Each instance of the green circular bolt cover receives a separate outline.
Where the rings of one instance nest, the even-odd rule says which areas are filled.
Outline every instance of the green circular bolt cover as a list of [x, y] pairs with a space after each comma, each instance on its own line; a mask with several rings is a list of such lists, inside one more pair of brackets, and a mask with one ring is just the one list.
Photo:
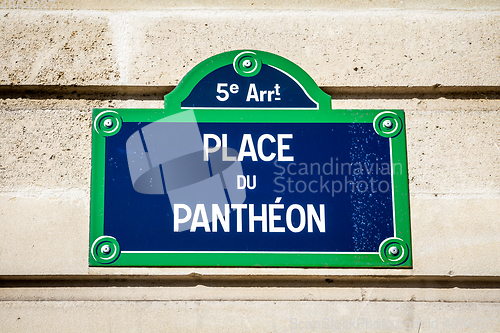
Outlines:
[[114, 135], [120, 131], [122, 124], [122, 120], [117, 111], [108, 110], [100, 113], [95, 117], [94, 122], [94, 130], [99, 134], [106, 136], [110, 136]]
[[233, 66], [236, 72], [240, 75], [244, 77], [251, 77], [257, 75], [260, 71], [262, 64], [261, 60], [257, 58], [256, 53], [251, 51], [245, 51], [238, 54], [235, 58], [233, 62]]
[[408, 259], [409, 255], [409, 249], [407, 244], [403, 240], [393, 237], [395, 238], [388, 238], [384, 240], [381, 244], [379, 248], [379, 255], [382, 260], [394, 266], [400, 265], [404, 263]]
[[94, 259], [98, 262], [102, 264], [109, 264], [117, 260], [120, 254], [120, 248], [119, 244], [115, 238], [110, 236], [101, 236], [94, 241], [91, 248], [91, 254]]
[[383, 137], [389, 138], [397, 136], [401, 131], [403, 126], [401, 118], [394, 112], [390, 111], [385, 111], [378, 114], [374, 119], [373, 123], [374, 129], [377, 133]]

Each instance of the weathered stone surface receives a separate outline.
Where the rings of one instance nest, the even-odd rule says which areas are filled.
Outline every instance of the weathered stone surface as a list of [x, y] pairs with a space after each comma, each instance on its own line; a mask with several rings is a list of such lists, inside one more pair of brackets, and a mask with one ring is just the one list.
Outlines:
[[492, 195], [500, 197], [500, 143], [500, 112], [436, 111], [432, 112], [420, 111], [415, 111], [406, 113], [407, 127], [407, 140], [409, 175], [412, 194], [433, 194], [437, 196], [442, 194], [463, 195]]
[[[181, 2], [173, 0], [124, 1], [114, 0], [109, 0], [105, 2], [93, 0], [82, 2], [75, 0], [58, 0], [50, 7], [53, 9], [76, 10], [74, 9], [87, 10], [166, 10], [174, 8], [195, 9], [211, 8], [226, 9], [280, 9], [284, 10], [295, 9], [315, 10], [328, 9], [338, 10], [389, 9], [422, 9], [426, 10], [433, 9], [449, 10], [463, 9], [470, 10], [499, 9], [498, 3], [494, 0], [477, 0], [472, 4], [466, 0], [445, 0], [437, 2], [432, 0], [415, 0], [409, 1], [387, 0], [358, 1], [338, 0], [310, 0], [306, 1], [292, 0], [285, 2], [274, 0], [243, 0], [236, 2], [228, 0], [186, 0]], [[52, 3], [48, 3], [44, 8], [49, 8]]]
[[150, 13], [127, 17], [119, 15], [111, 16], [111, 26], [124, 22], [115, 33], [125, 35], [128, 52], [127, 81], [132, 84], [175, 85], [196, 64], [214, 54], [234, 49], [259, 49], [276, 53], [295, 62], [309, 73], [320, 86], [430, 86], [438, 84], [447, 86], [498, 85], [499, 80], [493, 69], [500, 66], [498, 36], [490, 33], [500, 28], [497, 12], [368, 11], [364, 12], [320, 11], [270, 11], [255, 13], [232, 11], [181, 11]]
[[2, 51], [0, 55], [0, 85], [71, 85], [108, 84], [117, 82], [120, 76], [113, 51], [113, 38], [110, 31], [108, 19], [99, 15], [84, 15], [68, 12], [59, 12], [27, 11], [1, 11], [0, 18], [0, 29], [2, 37], [0, 41], [0, 47]]
[[500, 29], [500, 13], [496, 11], [460, 11], [380, 10], [351, 11], [329, 10], [248, 11], [232, 10], [174, 10], [133, 12], [95, 11], [68, 12], [64, 11], [3, 11], [0, 17], [0, 27], [4, 38], [0, 44], [5, 51], [0, 57], [0, 84], [91, 85], [150, 85], [175, 86], [187, 72], [204, 59], [224, 51], [239, 49], [259, 49], [276, 53], [293, 61], [307, 71], [320, 86], [497, 86], [500, 82], [496, 69], [500, 67], [500, 44], [498, 34], [491, 33]]
[[418, 332], [458, 332], [461, 326], [464, 330], [487, 332], [498, 332], [498, 314], [500, 305], [496, 303], [395, 302], [318, 302], [305, 300], [300, 302], [272, 301], [251, 302], [247, 301], [207, 301], [191, 301], [153, 302], [107, 301], [31, 302], [1, 302], [0, 307], [2, 314], [2, 329], [7, 331], [40, 332], [75, 331], [95, 331], [118, 332], [220, 332], [221, 330], [235, 332], [307, 332], [324, 331], [389, 332], [393, 331]]
[[87, 196], [80, 191], [68, 189], [57, 191], [47, 191], [37, 192], [36, 188], [25, 192], [26, 197], [0, 194], [0, 232], [3, 236], [0, 245], [0, 275], [9, 274], [25, 275], [23, 274], [86, 274], [88, 263], [88, 241], [89, 201]]
[[[85, 301], [187, 301], [195, 299], [202, 301], [315, 301], [384, 301], [388, 300], [406, 302], [470, 302], [497, 303], [500, 297], [500, 291], [494, 287], [479, 288], [474, 286], [474, 279], [470, 279], [468, 285], [451, 288], [437, 287], [438, 283], [427, 280], [427, 286], [422, 287], [423, 283], [418, 281], [410, 283], [403, 287], [394, 279], [383, 283], [379, 287], [367, 286], [359, 287], [359, 282], [355, 284], [356, 278], [343, 284], [352, 286], [344, 287], [334, 286], [323, 280], [320, 287], [318, 281], [304, 282], [299, 286], [293, 284], [300, 280], [296, 279], [289, 281], [260, 280], [259, 284], [266, 284], [265, 288], [254, 285], [248, 285], [244, 287], [235, 287], [232, 281], [223, 286], [205, 285], [199, 279], [197, 285], [187, 282], [183, 285], [178, 282], [163, 282], [151, 288], [152, 284], [142, 281], [145, 285], [133, 285], [134, 279], [129, 279], [131, 286], [116, 286], [116, 280], [110, 282], [100, 281], [98, 287], [90, 281], [79, 282], [88, 286], [64, 286], [64, 282], [53, 282], [57, 287], [52, 285], [41, 288], [31, 288], [22, 286], [1, 288], [0, 301], [72, 301], [76, 300]], [[489, 285], [493, 286], [494, 282]]]
[[3, 108], [0, 112], [0, 123], [3, 130], [0, 133], [0, 176], [2, 180], [1, 189], [35, 187], [44, 188], [90, 188], [91, 148], [91, 110], [36, 110], [8, 111]]
[[467, 199], [454, 197], [434, 198], [424, 198], [412, 197], [410, 201], [411, 209], [412, 237], [414, 261], [413, 270], [414, 274], [445, 275], [455, 275], [496, 276], [500, 275], [500, 269], [494, 268], [500, 260], [500, 239], [494, 236], [500, 234], [500, 226], [497, 221], [500, 213], [500, 198], [490, 199]]

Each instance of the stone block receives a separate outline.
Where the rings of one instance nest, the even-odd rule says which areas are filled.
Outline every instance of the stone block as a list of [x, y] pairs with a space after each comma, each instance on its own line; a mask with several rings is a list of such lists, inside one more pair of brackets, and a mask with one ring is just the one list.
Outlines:
[[77, 301], [1, 302], [0, 307], [2, 329], [8, 331], [38, 332], [81, 331], [84, 327], [86, 331], [127, 332], [201, 332], [220, 332], [221, 330], [235, 332], [284, 332], [345, 331], [368, 332], [378, 331], [433, 332], [457, 332], [461, 328], [486, 332], [498, 332], [499, 303], [456, 303], [434, 302], [363, 302], [355, 301], [327, 302], [303, 301], [299, 302], [271, 301], [252, 302], [248, 301], [192, 301], [133, 302], [127, 301]]
[[498, 36], [490, 33], [500, 28], [499, 11], [434, 10], [368, 10], [356, 11], [326, 10], [252, 11], [231, 9], [223, 10], [193, 10], [180, 9], [155, 11], [4, 11], [0, 23], [5, 36], [0, 45], [6, 51], [0, 57], [0, 84], [29, 85], [136, 85], [175, 86], [190, 69], [203, 60], [221, 52], [237, 49], [258, 49], [275, 53], [295, 62], [311, 75], [318, 85], [326, 87], [421, 86], [498, 86], [500, 80], [493, 69], [500, 65]]
[[117, 65], [113, 42], [113, 38], [107, 18], [97, 14], [92, 15], [69, 12], [47, 11], [13, 10], [8, 11], [2, 10], [0, 16], [0, 28], [3, 37], [0, 41], [0, 47], [3, 51], [0, 55], [0, 85], [103, 85], [116, 83], [120, 77]]

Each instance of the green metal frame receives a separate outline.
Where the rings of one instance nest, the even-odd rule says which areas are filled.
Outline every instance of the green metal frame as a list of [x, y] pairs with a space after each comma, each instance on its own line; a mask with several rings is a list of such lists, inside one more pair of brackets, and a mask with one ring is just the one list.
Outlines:
[[[223, 66], [233, 63], [234, 58], [243, 51], [232, 51], [215, 56], [204, 61], [191, 70], [171, 93], [165, 96], [165, 109], [93, 109], [90, 240], [89, 266], [238, 266], [295, 267], [373, 267], [412, 268], [412, 263], [406, 145], [404, 112], [400, 110], [332, 110], [331, 105], [331, 97], [322, 91], [307, 73], [293, 63], [277, 55], [260, 51], [253, 51], [263, 64], [269, 64], [286, 72], [296, 79], [319, 105], [318, 110], [284, 110], [262, 109], [251, 110], [225, 109], [198, 109], [194, 111], [198, 123], [354, 123], [373, 123], [377, 119], [388, 117], [399, 125], [398, 131], [393, 133], [384, 133], [384, 129], [374, 124], [375, 129], [381, 136], [390, 137], [392, 167], [396, 164], [402, 165], [402, 173], [393, 173], [393, 190], [395, 226], [395, 238], [386, 239], [381, 245], [379, 253], [319, 253], [235, 252], [197, 252], [193, 253], [171, 252], [120, 252], [117, 242], [103, 234], [104, 224], [105, 158], [105, 144], [107, 136], [115, 134], [103, 132], [99, 125], [103, 116], [110, 116], [122, 122], [154, 122], [181, 111], [181, 103], [200, 80], [213, 71]], [[98, 258], [97, 247], [107, 244], [116, 250], [113, 258]], [[395, 245], [400, 253], [394, 257], [388, 250]], [[286, 122], [283, 116], [286, 111]], [[179, 117], [176, 121], [184, 121]]]

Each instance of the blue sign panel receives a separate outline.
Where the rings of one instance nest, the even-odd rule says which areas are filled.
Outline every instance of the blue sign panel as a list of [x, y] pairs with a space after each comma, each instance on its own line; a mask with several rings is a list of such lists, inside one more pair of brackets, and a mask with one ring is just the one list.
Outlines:
[[[272, 124], [250, 123], [177, 123], [160, 122], [151, 124], [137, 123], [125, 123], [117, 135], [107, 139], [106, 146], [107, 157], [106, 170], [106, 192], [104, 200], [109, 203], [109, 210], [105, 211], [105, 233], [120, 239], [121, 251], [264, 251], [377, 252], [381, 241], [394, 235], [391, 168], [389, 140], [376, 134], [371, 124], [288, 123]], [[202, 146], [189, 150], [190, 136], [198, 130], [208, 149], [208, 159], [204, 159]], [[222, 147], [216, 152], [213, 145], [224, 138], [228, 149], [226, 161], [221, 158]], [[151, 166], [137, 162], [137, 156], [149, 155]], [[282, 158], [277, 157], [279, 140], [282, 144]], [[230, 214], [221, 219], [221, 214], [227, 210]], [[171, 151], [181, 156], [169, 158]], [[212, 205], [218, 205], [215, 213]]]

